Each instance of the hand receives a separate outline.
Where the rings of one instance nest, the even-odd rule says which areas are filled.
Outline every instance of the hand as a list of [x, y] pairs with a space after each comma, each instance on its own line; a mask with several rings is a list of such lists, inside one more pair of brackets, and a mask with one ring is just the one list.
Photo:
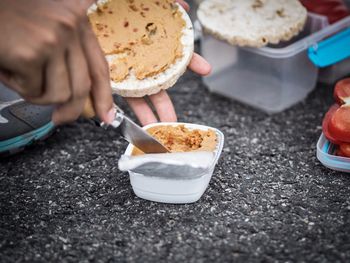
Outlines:
[[[149, 96], [150, 101], [153, 105], [161, 122], [176, 122], [177, 120], [175, 110], [172, 102], [166, 91], [163, 90], [158, 93], [154, 95]], [[148, 104], [144, 98], [126, 98], [127, 102], [135, 113], [141, 124], [144, 125], [157, 122], [158, 121], [150, 106]], [[194, 54], [192, 59], [189, 65], [189, 68], [196, 73], [204, 76], [209, 74], [211, 70], [211, 67], [207, 61], [203, 58], [197, 54]], [[188, 11], [189, 9], [189, 5], [185, 1], [181, 0], [176, 0]]]
[[46, 0], [0, 0], [0, 35], [4, 37], [0, 44], [0, 80], [19, 93], [25, 100], [37, 104], [56, 104], [57, 107], [53, 115], [53, 121], [58, 124], [75, 120], [81, 113], [85, 102], [90, 93], [92, 94], [94, 106], [98, 116], [105, 122], [110, 122], [112, 117], [112, 99], [107, 62], [94, 34], [91, 29], [86, 15], [87, 7], [91, 1], [73, 0], [50, 1]]

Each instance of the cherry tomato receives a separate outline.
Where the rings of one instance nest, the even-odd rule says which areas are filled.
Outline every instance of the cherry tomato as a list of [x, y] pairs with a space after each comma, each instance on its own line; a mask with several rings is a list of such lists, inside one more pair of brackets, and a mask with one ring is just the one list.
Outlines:
[[334, 144], [340, 144], [341, 142], [330, 133], [329, 129], [329, 125], [330, 121], [334, 114], [339, 108], [340, 107], [336, 104], [335, 104], [333, 105], [332, 105], [326, 114], [323, 120], [322, 125], [322, 129], [325, 136], [328, 140]]
[[350, 143], [350, 105], [342, 105], [334, 112], [330, 118], [328, 125], [328, 130], [329, 134], [338, 141], [340, 141]]
[[339, 145], [339, 151], [341, 154], [341, 156], [348, 157], [350, 157], [350, 144], [348, 143], [343, 143]]
[[338, 147], [335, 153], [335, 155], [343, 157], [346, 157], [344, 153], [341, 151], [339, 147]]
[[322, 15], [327, 16], [329, 21], [331, 24], [338, 21], [347, 16], [350, 15], [349, 9], [347, 7], [344, 2], [345, 1], [339, 0], [301, 0], [301, 3], [306, 7], [308, 11]]
[[346, 102], [350, 103], [350, 78], [345, 78], [345, 79], [338, 81], [335, 87], [334, 92], [334, 97], [337, 102], [340, 105], [348, 103]]

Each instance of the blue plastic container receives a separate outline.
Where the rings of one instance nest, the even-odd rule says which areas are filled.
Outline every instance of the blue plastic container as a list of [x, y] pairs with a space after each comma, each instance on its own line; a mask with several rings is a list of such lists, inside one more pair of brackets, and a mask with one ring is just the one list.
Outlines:
[[337, 146], [328, 141], [324, 134], [322, 133], [317, 144], [317, 157], [320, 162], [325, 166], [331, 169], [344, 172], [350, 173], [350, 158], [338, 156], [335, 154]]

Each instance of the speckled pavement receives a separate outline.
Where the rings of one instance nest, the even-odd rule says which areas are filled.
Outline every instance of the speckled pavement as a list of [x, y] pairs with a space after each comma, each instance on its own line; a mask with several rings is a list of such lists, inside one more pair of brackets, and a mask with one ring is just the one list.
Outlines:
[[180, 121], [211, 125], [225, 132], [226, 142], [223, 153], [207, 191], [199, 202], [187, 205], [173, 205], [154, 203], [137, 198], [132, 191], [127, 174], [117, 170], [117, 160], [128, 145], [112, 131], [106, 133], [85, 120], [62, 127], [46, 141], [31, 147], [19, 155], [0, 161], [0, 262], [214, 262], [240, 261], [247, 262], [345, 262], [350, 260], [350, 175], [329, 170], [321, 165], [316, 158], [315, 146], [321, 131], [320, 123], [324, 113], [332, 102], [332, 88], [320, 85], [305, 101], [282, 113], [270, 116], [223, 97], [209, 93], [200, 78], [188, 72], [171, 91]]

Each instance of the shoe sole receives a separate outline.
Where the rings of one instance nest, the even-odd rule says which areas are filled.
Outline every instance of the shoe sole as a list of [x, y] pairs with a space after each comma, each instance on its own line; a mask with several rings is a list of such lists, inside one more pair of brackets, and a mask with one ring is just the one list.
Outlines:
[[32, 131], [20, 136], [7, 140], [0, 142], [0, 156], [2, 157], [12, 155], [16, 153], [20, 152], [26, 148], [28, 146], [38, 141], [44, 140], [52, 134], [54, 129], [54, 124], [51, 122], [38, 129]]

